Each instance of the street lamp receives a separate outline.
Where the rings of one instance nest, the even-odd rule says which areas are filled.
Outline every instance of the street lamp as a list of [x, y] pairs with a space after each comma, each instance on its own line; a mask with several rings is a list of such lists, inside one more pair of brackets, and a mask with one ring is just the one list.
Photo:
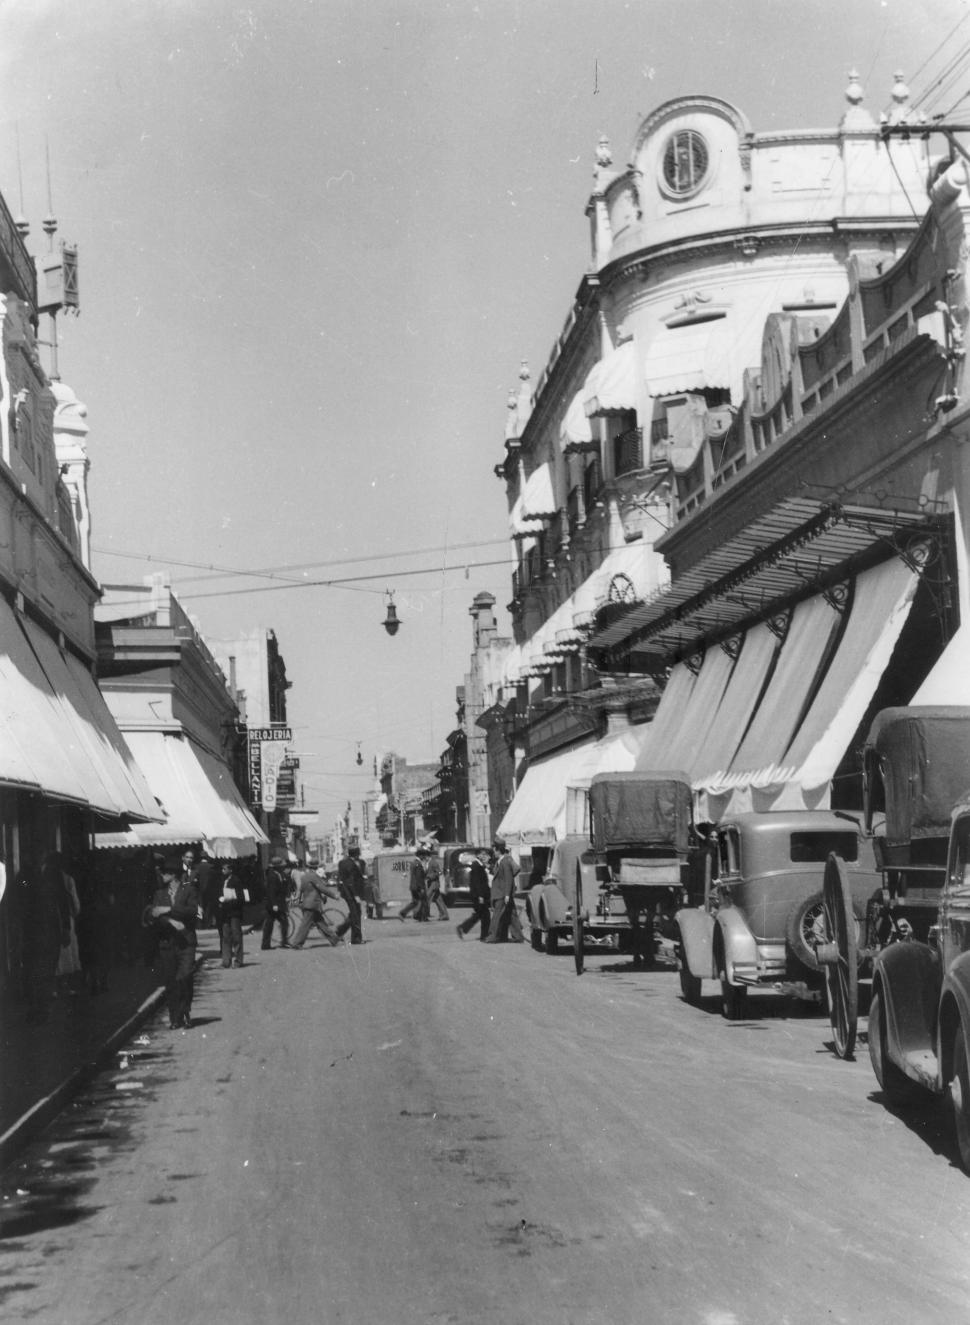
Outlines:
[[397, 617], [397, 612], [393, 597], [392, 591], [386, 591], [387, 600], [387, 614], [385, 619], [382, 624], [389, 636], [393, 637], [397, 632], [401, 623]]

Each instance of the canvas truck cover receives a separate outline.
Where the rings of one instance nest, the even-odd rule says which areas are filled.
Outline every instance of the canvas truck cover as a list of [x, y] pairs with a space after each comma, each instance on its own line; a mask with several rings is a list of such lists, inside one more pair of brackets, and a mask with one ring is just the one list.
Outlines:
[[871, 823], [872, 811], [879, 808], [880, 782], [886, 818], [886, 840], [889, 845], [902, 845], [920, 838], [948, 836], [953, 806], [970, 796], [970, 706], [885, 708], [874, 719], [864, 750], [867, 823]]
[[649, 773], [631, 772], [597, 774], [592, 778], [589, 793], [592, 843], [597, 851], [667, 846], [676, 854], [685, 854], [689, 848], [692, 817], [692, 798], [690, 780], [681, 770]]
[[411, 865], [417, 859], [416, 852], [403, 850], [388, 850], [375, 852], [372, 865], [375, 883], [379, 888], [379, 898], [382, 904], [397, 903], [402, 904], [410, 900], [410, 877]]

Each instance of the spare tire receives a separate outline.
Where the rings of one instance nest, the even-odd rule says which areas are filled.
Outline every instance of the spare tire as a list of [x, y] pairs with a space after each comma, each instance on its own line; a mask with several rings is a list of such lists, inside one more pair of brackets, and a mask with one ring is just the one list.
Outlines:
[[[818, 891], [794, 906], [786, 923], [786, 945], [793, 958], [808, 971], [814, 973], [820, 970], [814, 943], [827, 941], [823, 918], [824, 908], [822, 891]], [[853, 901], [853, 913], [856, 921], [858, 942], [861, 946], [863, 935], [863, 916], [858, 905]]]

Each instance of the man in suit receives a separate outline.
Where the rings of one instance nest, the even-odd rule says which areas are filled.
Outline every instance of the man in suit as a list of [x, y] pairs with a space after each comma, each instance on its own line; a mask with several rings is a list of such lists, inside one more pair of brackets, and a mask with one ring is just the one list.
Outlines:
[[311, 859], [306, 868], [295, 872], [295, 878], [298, 889], [298, 901], [302, 915], [291, 945], [292, 951], [302, 949], [312, 927], [316, 926], [332, 946], [339, 946], [340, 940], [336, 932], [326, 922], [323, 916], [324, 896], [339, 897], [339, 891], [323, 882], [317, 873], [318, 861]]
[[170, 1029], [190, 1028], [197, 943], [196, 930], [200, 899], [197, 886], [191, 877], [179, 877], [178, 867], [173, 864], [162, 867], [162, 886], [155, 892], [150, 910], [153, 924], [158, 934], [158, 956], [167, 999]]
[[278, 922], [280, 929], [280, 947], [288, 948], [289, 928], [287, 908], [288, 881], [284, 878], [283, 869], [285, 862], [282, 856], [273, 855], [264, 876], [264, 893], [265, 913], [262, 932], [261, 950], [270, 950], [274, 925]]
[[473, 853], [463, 853], [459, 858], [459, 864], [468, 865], [469, 869], [468, 879], [472, 910], [471, 914], [456, 926], [458, 935], [461, 940], [473, 929], [476, 923], [480, 924], [480, 941], [485, 941], [488, 933], [490, 921], [490, 888], [488, 876], [483, 859], [485, 852]]
[[336, 929], [336, 936], [340, 939], [349, 929], [351, 946], [363, 943], [362, 928], [362, 917], [360, 900], [364, 892], [364, 875], [360, 863], [360, 847], [351, 845], [344, 857], [338, 862], [337, 881], [338, 891], [348, 910], [347, 919]]
[[509, 852], [504, 840], [496, 838], [493, 845], [498, 858], [491, 884], [491, 896], [492, 910], [487, 943], [496, 943], [506, 941], [520, 943], [525, 941], [514, 900], [515, 882], [519, 867]]

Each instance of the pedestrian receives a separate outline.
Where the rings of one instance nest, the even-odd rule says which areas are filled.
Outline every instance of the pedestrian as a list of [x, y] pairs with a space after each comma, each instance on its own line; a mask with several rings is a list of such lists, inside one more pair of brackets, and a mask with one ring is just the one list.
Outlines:
[[212, 862], [205, 858], [199, 862], [195, 872], [195, 881], [200, 894], [203, 915], [202, 928], [221, 930], [220, 913], [220, 897], [223, 890], [224, 875], [217, 862]]
[[196, 929], [200, 904], [199, 892], [193, 878], [174, 863], [162, 868], [162, 887], [156, 891], [145, 918], [156, 930], [158, 937], [158, 962], [165, 987], [170, 1029], [191, 1029], [191, 1008], [193, 999], [195, 961], [197, 944]]
[[430, 851], [426, 867], [426, 891], [428, 911], [427, 919], [430, 919], [430, 910], [433, 905], [437, 908], [439, 921], [449, 921], [449, 913], [441, 892], [441, 866], [439, 858], [434, 851]]
[[215, 907], [215, 914], [220, 934], [222, 964], [224, 968], [243, 966], [243, 923], [245, 903], [248, 899], [245, 889], [233, 865], [228, 862], [221, 862], [212, 872], [220, 882]]
[[348, 913], [347, 917], [337, 929], [335, 934], [339, 938], [349, 931], [351, 945], [358, 945], [363, 942], [361, 905], [360, 900], [364, 893], [364, 877], [360, 862], [360, 846], [350, 846], [345, 856], [338, 862], [337, 879], [337, 888], [340, 896], [347, 907]]
[[503, 839], [495, 839], [494, 849], [498, 858], [492, 879], [490, 892], [492, 908], [488, 935], [485, 942], [494, 943], [509, 941], [519, 943], [523, 942], [524, 938], [514, 899], [516, 877], [520, 868], [509, 852]]
[[418, 847], [412, 862], [409, 877], [409, 889], [411, 900], [399, 913], [399, 918], [403, 921], [409, 914], [413, 913], [416, 920], [423, 920], [427, 918], [423, 913], [427, 903], [426, 872], [425, 864], [428, 854], [426, 848]]
[[264, 896], [265, 912], [262, 933], [261, 950], [270, 950], [274, 925], [278, 922], [280, 930], [280, 947], [285, 948], [289, 946], [289, 927], [287, 909], [288, 880], [284, 878], [283, 870], [285, 863], [283, 856], [273, 855], [264, 876]]
[[17, 879], [16, 887], [21, 905], [23, 970], [28, 1008], [26, 1020], [31, 1026], [45, 1023], [49, 1016], [60, 952], [68, 937], [69, 904], [61, 872], [53, 852], [46, 856], [42, 869], [36, 874], [28, 866], [23, 868]]
[[461, 940], [479, 923], [480, 927], [479, 939], [484, 942], [487, 936], [490, 922], [490, 883], [483, 859], [485, 851], [478, 853], [462, 853], [459, 857], [459, 864], [468, 866], [468, 878], [472, 913], [456, 926], [458, 935]]
[[77, 992], [78, 982], [76, 978], [82, 972], [77, 931], [77, 925], [80, 913], [80, 901], [75, 879], [63, 869], [60, 857], [55, 855], [54, 859], [60, 872], [67, 899], [67, 942], [62, 945], [56, 970], [57, 983], [64, 991]]
[[298, 891], [298, 901], [302, 915], [290, 947], [294, 950], [302, 950], [311, 928], [315, 926], [332, 946], [338, 946], [341, 941], [336, 932], [326, 921], [323, 914], [325, 897], [340, 897], [339, 891], [323, 882], [317, 873], [318, 862], [311, 858], [306, 868], [295, 872], [295, 880]]

